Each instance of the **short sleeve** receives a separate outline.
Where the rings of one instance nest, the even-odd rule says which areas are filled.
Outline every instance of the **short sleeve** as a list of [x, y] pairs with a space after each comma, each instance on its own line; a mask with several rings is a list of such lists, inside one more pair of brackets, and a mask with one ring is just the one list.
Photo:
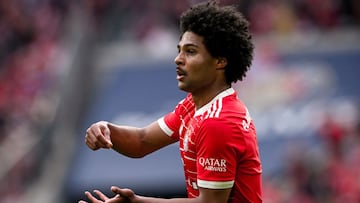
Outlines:
[[179, 139], [180, 129], [183, 123], [185, 123], [186, 118], [192, 117], [195, 107], [190, 94], [186, 97], [186, 98], [180, 101], [172, 112], [159, 119], [158, 118], [158, 123], [161, 129], [169, 136], [173, 138], [178, 140]]
[[178, 130], [181, 123], [179, 116], [174, 112], [169, 113], [157, 121], [160, 127], [168, 136], [178, 140], [179, 138], [179, 130]]

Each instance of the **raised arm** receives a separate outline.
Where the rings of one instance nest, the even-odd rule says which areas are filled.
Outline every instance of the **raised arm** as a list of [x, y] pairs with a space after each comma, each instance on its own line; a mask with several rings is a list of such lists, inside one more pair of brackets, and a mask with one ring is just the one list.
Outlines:
[[177, 141], [171, 138], [163, 132], [156, 121], [145, 127], [141, 128], [126, 126], [116, 125], [112, 123], [104, 121], [100, 121], [92, 125], [87, 129], [85, 138], [85, 142], [90, 149], [95, 150], [102, 148], [112, 148], [118, 152], [126, 156], [134, 158], [138, 158], [142, 157], [163, 147], [175, 142]]

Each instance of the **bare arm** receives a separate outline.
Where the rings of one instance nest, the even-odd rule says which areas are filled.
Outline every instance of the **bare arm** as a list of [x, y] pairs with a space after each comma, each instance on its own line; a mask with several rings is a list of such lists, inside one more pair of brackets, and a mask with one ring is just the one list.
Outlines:
[[[102, 148], [111, 148], [124, 155], [131, 157], [141, 157], [165, 146], [175, 142], [175, 140], [166, 135], [161, 129], [157, 122], [154, 122], [143, 128], [138, 128], [134, 127], [117, 125], [103, 121], [100, 121], [90, 126], [86, 132], [86, 137], [85, 142], [91, 149], [96, 150]], [[115, 187], [112, 187], [112, 191], [117, 195], [111, 198], [107, 197], [99, 191], [94, 192], [100, 198], [98, 199], [90, 193], [86, 192], [87, 198], [93, 203], [122, 203], [126, 202], [133, 203], [227, 203], [231, 190], [232, 189], [221, 189], [217, 190], [200, 188], [200, 195], [196, 198], [184, 198], [166, 199], [140, 196], [135, 194], [132, 190]], [[84, 203], [86, 201], [78, 201]]]
[[135, 197], [133, 201], [132, 199], [130, 202], [135, 203], [227, 203], [230, 195], [231, 189], [220, 189], [216, 190], [214, 189], [210, 189], [200, 188], [200, 196], [196, 198], [181, 198], [167, 199], [163, 199], [148, 197]]
[[154, 122], [149, 125], [143, 128], [138, 128], [126, 126], [119, 126], [109, 123], [108, 126], [111, 132], [111, 140], [113, 144], [113, 149], [124, 155], [131, 157], [142, 157], [150, 153], [170, 144], [175, 143], [173, 142], [177, 141], [171, 138], [162, 131], [157, 122]]
[[[219, 190], [209, 189], [200, 188], [200, 196], [196, 198], [183, 198], [165, 199], [161, 198], [145, 197], [137, 195], [130, 189], [124, 189], [114, 186], [110, 189], [116, 194], [114, 197], [110, 198], [105, 195], [96, 189], [94, 193], [98, 196], [98, 199], [88, 192], [84, 192], [91, 203], [150, 203], [227, 203], [230, 195], [231, 189], [223, 189]], [[78, 203], [85, 203], [87, 202], [82, 200]]]
[[95, 123], [88, 128], [86, 132], [85, 141], [89, 148], [96, 150], [100, 148], [112, 148], [118, 152], [126, 156], [134, 158], [138, 158], [142, 157], [167, 145], [177, 142], [165, 134], [161, 129], [156, 121], [147, 126], [143, 128], [140, 128], [128, 126], [115, 125], [115, 124], [104, 121], [99, 122]]

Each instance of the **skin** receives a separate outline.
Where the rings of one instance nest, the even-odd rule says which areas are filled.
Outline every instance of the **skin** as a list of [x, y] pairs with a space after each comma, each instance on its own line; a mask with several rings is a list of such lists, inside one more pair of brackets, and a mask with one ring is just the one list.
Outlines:
[[[226, 58], [220, 58], [212, 57], [204, 45], [202, 37], [192, 32], [185, 32], [182, 37], [178, 45], [178, 54], [175, 59], [178, 84], [179, 89], [191, 93], [197, 109], [200, 108], [212, 100], [217, 94], [230, 87], [225, 81], [224, 70], [227, 63]], [[95, 150], [102, 148], [111, 148], [126, 156], [134, 158], [140, 158], [176, 141], [165, 134], [156, 121], [145, 127], [141, 128], [117, 125], [104, 121], [100, 121], [90, 126], [86, 131], [85, 142], [90, 149]], [[110, 198], [106, 196], [98, 190], [94, 191], [95, 196], [86, 190], [85, 194], [89, 201], [93, 203], [176, 203], [227, 203], [232, 188], [215, 190], [213, 189], [199, 188], [200, 197], [194, 198], [184, 198], [166, 199], [146, 197], [137, 195], [131, 190], [112, 186], [111, 189], [115, 196]], [[78, 203], [87, 203], [82, 200]]]
[[178, 54], [175, 59], [175, 63], [177, 66], [176, 70], [178, 75], [177, 79], [179, 89], [191, 93], [197, 109], [198, 109], [209, 102], [218, 94], [226, 89], [228, 89], [230, 86], [226, 84], [225, 79], [224, 69], [227, 63], [226, 58], [216, 58], [211, 56], [203, 43], [203, 39], [202, 37], [191, 32], [185, 32], [182, 37], [177, 47], [178, 49]]

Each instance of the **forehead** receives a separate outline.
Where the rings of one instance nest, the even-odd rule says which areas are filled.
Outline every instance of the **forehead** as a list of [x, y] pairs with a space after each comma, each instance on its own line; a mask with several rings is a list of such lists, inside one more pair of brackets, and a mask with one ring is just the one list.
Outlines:
[[204, 46], [203, 45], [203, 37], [192, 32], [188, 32], [187, 30], [181, 37], [179, 42], [179, 46], [185, 46], [192, 45], [200, 47]]

